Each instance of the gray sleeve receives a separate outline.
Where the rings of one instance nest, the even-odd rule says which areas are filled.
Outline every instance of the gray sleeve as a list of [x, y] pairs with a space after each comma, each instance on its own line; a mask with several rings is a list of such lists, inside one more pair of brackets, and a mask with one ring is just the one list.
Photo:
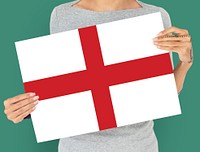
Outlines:
[[56, 6], [51, 13], [50, 20], [50, 34], [52, 34], [57, 33], [58, 25], [58, 21], [57, 17]]
[[[161, 7], [160, 6], [160, 11], [162, 16], [164, 27], [164, 29], [168, 28], [172, 26], [171, 19], [168, 12], [166, 10]], [[170, 54], [173, 70], [174, 68], [173, 58], [173, 54], [171, 51]]]

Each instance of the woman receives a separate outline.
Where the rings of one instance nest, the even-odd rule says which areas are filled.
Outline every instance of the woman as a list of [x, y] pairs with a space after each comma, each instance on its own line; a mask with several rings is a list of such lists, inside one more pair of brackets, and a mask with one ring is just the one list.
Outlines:
[[[76, 0], [71, 2], [60, 5], [55, 8], [51, 14], [50, 29], [51, 34], [64, 31], [107, 22], [151, 13], [160, 11], [162, 15], [165, 30], [160, 32], [157, 38], [151, 41], [160, 49], [172, 51], [178, 53], [180, 61], [174, 70], [174, 72], [178, 94], [182, 89], [185, 77], [192, 64], [192, 59], [191, 52], [192, 48], [191, 39], [187, 30], [174, 27], [171, 27], [170, 18], [168, 14], [163, 8], [147, 4], [143, 2], [135, 0]], [[60, 139], [59, 146], [59, 152], [125, 152], [158, 152], [158, 143], [153, 128], [154, 124], [152, 120], [148, 121], [112, 129], [66, 138]], [[6, 117], [15, 123], [17, 123], [30, 116], [29, 114], [34, 110], [39, 98], [35, 93], [26, 93], [8, 99], [4, 101]], [[180, 37], [165, 37], [174, 33], [180, 35]]]

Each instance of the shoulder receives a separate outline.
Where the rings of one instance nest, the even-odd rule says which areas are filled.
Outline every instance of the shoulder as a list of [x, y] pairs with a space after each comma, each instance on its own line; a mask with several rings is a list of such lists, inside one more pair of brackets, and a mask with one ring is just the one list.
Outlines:
[[[71, 2], [64, 3], [59, 5], [55, 7], [54, 8], [51, 13], [50, 18], [50, 32], [51, 34], [63, 31], [62, 27], [59, 26], [59, 22], [62, 25], [69, 24], [69, 20], [73, 20], [73, 11], [71, 9], [71, 5], [76, 2], [75, 1], [71, 1]], [[63, 22], [64, 20], [65, 22], [65, 18], [68, 18], [68, 22], [67, 23]], [[66, 28], [69, 26], [65, 26]]]
[[146, 3], [139, 1], [139, 3], [140, 3], [144, 6], [146, 11], [150, 13], [151, 12], [160, 12], [163, 20], [164, 28], [172, 27], [171, 26], [171, 19], [169, 13], [165, 8], [158, 6]]
[[59, 5], [55, 7], [54, 8], [52, 12], [52, 14], [58, 14], [56, 15], [67, 13], [65, 12], [70, 12], [67, 10], [69, 10], [71, 6], [74, 2], [75, 1], [71, 1], [71, 2], [64, 3]]
[[140, 1], [138, 1], [139, 3], [143, 5], [146, 9], [153, 11], [159, 11], [164, 14], [166, 15], [170, 15], [169, 14], [167, 11], [167, 10], [162, 7], [155, 5], [150, 4]]

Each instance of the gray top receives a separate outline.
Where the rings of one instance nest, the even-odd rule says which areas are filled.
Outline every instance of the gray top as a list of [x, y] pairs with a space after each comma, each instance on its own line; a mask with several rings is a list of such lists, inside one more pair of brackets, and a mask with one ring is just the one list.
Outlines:
[[[65, 138], [60, 139], [59, 144], [59, 152], [158, 152], [158, 145], [156, 137], [153, 129], [154, 123], [152, 119], [148, 121], [142, 122], [135, 124], [127, 125], [122, 127], [114, 128], [97, 132], [91, 133]], [[71, 6], [80, 0], [76, 0], [58, 6], [54, 8], [51, 15], [50, 26], [50, 32], [51, 34], [79, 28], [87, 26], [99, 24], [113, 21], [128, 18], [142, 15], [156, 12], [161, 11], [164, 27], [167, 28], [171, 26], [170, 18], [167, 12], [163, 8], [145, 3], [137, 0], [137, 1], [143, 8], [120, 10], [116, 10], [103, 12], [99, 12]]]

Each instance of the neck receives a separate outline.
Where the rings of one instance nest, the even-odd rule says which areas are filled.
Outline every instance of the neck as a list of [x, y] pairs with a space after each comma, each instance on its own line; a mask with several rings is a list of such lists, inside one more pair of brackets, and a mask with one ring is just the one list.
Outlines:
[[135, 8], [139, 8], [143, 7], [139, 5], [136, 0], [81, 0], [79, 5], [82, 7], [87, 7], [89, 9], [97, 11], [105, 11], [118, 10], [127, 9]]
[[109, 6], [118, 7], [122, 5], [133, 4], [133, 2], [137, 1], [135, 0], [87, 0], [89, 1], [98, 4], [96, 5], [104, 6], [108, 5]]

